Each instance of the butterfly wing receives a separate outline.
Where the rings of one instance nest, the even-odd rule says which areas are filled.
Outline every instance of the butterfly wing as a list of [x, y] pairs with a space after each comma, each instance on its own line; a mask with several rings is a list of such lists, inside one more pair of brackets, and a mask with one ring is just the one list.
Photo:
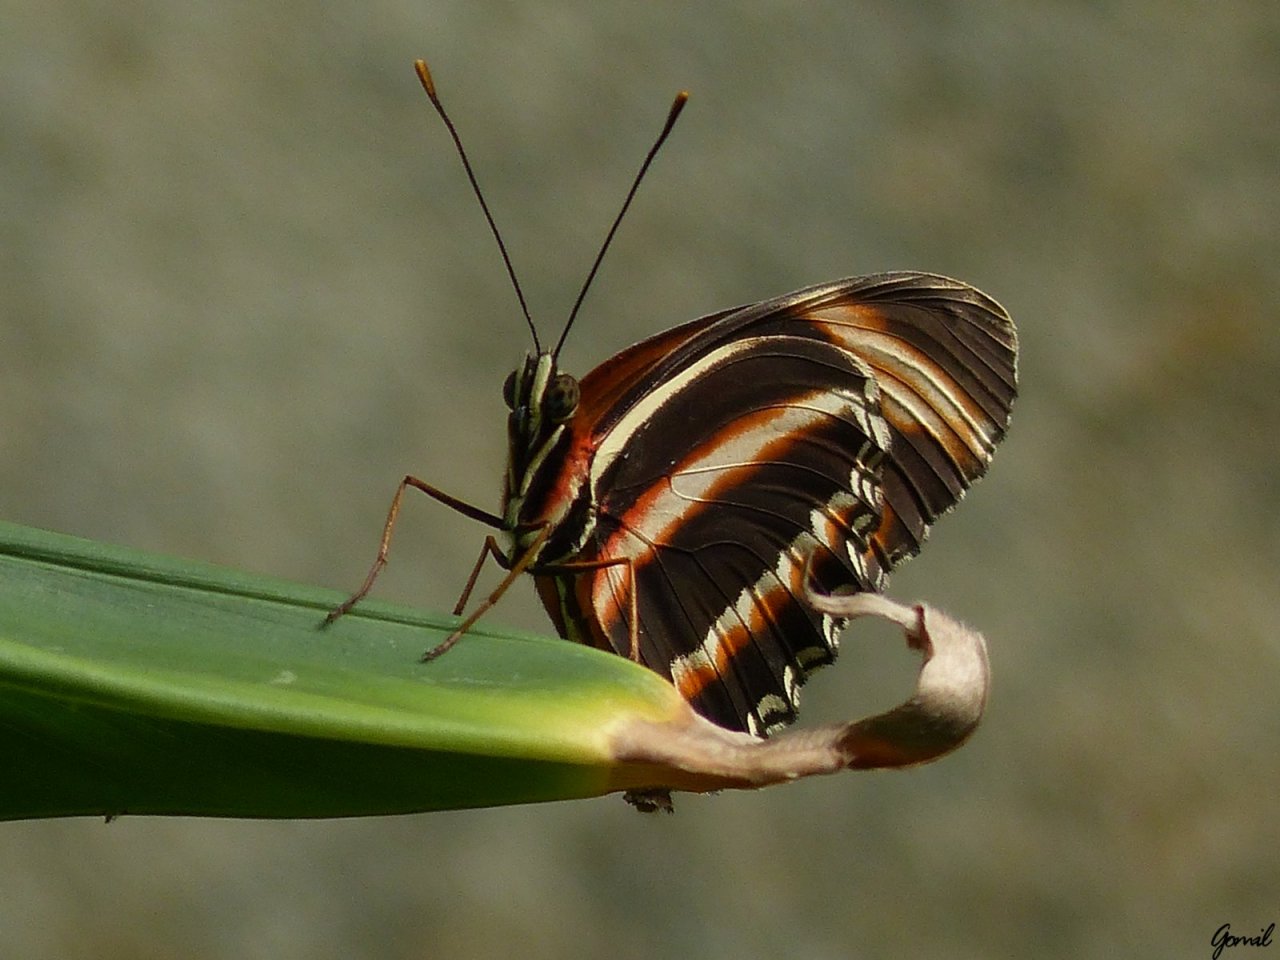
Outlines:
[[625, 350], [582, 379], [582, 406], [568, 445], [575, 453], [561, 482], [550, 486], [564, 501], [546, 556], [573, 559], [559, 572], [539, 577], [539, 590], [562, 635], [628, 655], [633, 601], [641, 661], [672, 680], [698, 711], [723, 726], [763, 734], [794, 720], [799, 687], [813, 669], [834, 659], [838, 625], [801, 603], [806, 562], [821, 590], [850, 592], [880, 589], [889, 570], [918, 550], [931, 524], [983, 473], [1006, 427], [1016, 385], [1014, 328], [1000, 305], [963, 283], [927, 274], [899, 273], [840, 281], [692, 322]]

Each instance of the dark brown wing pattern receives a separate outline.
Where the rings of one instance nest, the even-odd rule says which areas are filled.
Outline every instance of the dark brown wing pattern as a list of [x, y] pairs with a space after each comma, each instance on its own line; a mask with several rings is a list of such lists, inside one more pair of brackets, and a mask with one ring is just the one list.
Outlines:
[[834, 659], [838, 625], [801, 603], [803, 570], [812, 554], [814, 579], [826, 592], [879, 590], [889, 569], [918, 551], [930, 525], [982, 474], [1005, 430], [1016, 386], [1014, 326], [1000, 306], [970, 286], [931, 274], [897, 273], [840, 281], [697, 321], [626, 350], [582, 380], [583, 407], [590, 415], [574, 429], [590, 459], [587, 480], [576, 488], [572, 539], [544, 556], [593, 561], [629, 558], [629, 564], [539, 578], [540, 592], [563, 635], [625, 654], [629, 651], [628, 590], [635, 589], [641, 660], [671, 680], [700, 712], [721, 725], [762, 735], [794, 720], [799, 687], [813, 669]]

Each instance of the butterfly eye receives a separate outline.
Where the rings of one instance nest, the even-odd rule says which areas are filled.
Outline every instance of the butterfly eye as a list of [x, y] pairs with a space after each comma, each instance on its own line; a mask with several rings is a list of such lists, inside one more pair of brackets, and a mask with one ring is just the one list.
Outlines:
[[515, 394], [516, 372], [514, 370], [509, 373], [504, 382], [502, 390], [504, 402], [508, 408], [514, 410], [515, 404]]
[[561, 423], [571, 418], [578, 407], [580, 395], [579, 385], [575, 378], [567, 374], [558, 374], [547, 389], [544, 402], [547, 417], [554, 423]]

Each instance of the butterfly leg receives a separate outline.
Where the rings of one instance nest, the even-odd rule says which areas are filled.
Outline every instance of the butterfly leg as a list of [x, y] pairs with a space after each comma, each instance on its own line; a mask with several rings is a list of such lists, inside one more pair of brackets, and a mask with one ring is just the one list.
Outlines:
[[400, 511], [405, 491], [410, 488], [417, 489], [463, 515], [497, 529], [502, 529], [504, 523], [498, 517], [462, 501], [411, 475], [406, 475], [400, 483], [393, 498], [384, 526], [376, 558], [360, 588], [344, 602], [329, 613], [321, 624], [322, 628], [329, 625], [350, 611], [368, 595], [382, 569], [386, 566], [392, 533]]
[[[531, 543], [514, 562], [510, 562], [497, 547], [496, 543], [492, 544], [495, 558], [508, 569], [508, 573], [498, 585], [447, 638], [435, 647], [425, 652], [421, 658], [422, 662], [429, 662], [448, 652], [475, 623], [481, 616], [497, 603], [509, 588], [535, 561], [539, 551], [552, 529], [550, 525], [543, 525]], [[489, 552], [489, 542], [487, 542], [462, 598], [458, 603], [463, 604], [469, 595], [481, 565]]]
[[493, 536], [488, 536], [482, 546], [480, 554], [452, 611], [454, 616], [460, 616], [465, 608], [486, 560], [492, 556], [502, 569], [510, 571], [512, 562], [501, 549]]
[[628, 626], [629, 658], [637, 664], [641, 663], [638, 634], [638, 614], [635, 584], [635, 572], [632, 557], [622, 558], [627, 578]]

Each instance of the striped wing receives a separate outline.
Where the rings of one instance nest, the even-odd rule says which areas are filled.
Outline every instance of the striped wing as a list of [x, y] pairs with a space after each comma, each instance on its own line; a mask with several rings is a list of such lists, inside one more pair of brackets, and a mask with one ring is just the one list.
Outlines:
[[723, 726], [762, 735], [795, 719], [798, 688], [814, 668], [833, 661], [838, 626], [801, 603], [803, 571], [812, 555], [814, 578], [824, 591], [878, 591], [891, 568], [918, 551], [929, 527], [984, 471], [1005, 430], [1015, 390], [1016, 335], [1002, 307], [967, 285], [934, 275], [901, 273], [846, 280], [699, 320], [632, 347], [583, 378], [580, 440], [591, 459], [574, 526], [583, 535], [560, 549], [580, 562], [630, 561], [539, 577], [539, 589], [562, 635], [628, 655], [630, 592], [634, 590], [641, 660], [672, 680], [698, 711]]

